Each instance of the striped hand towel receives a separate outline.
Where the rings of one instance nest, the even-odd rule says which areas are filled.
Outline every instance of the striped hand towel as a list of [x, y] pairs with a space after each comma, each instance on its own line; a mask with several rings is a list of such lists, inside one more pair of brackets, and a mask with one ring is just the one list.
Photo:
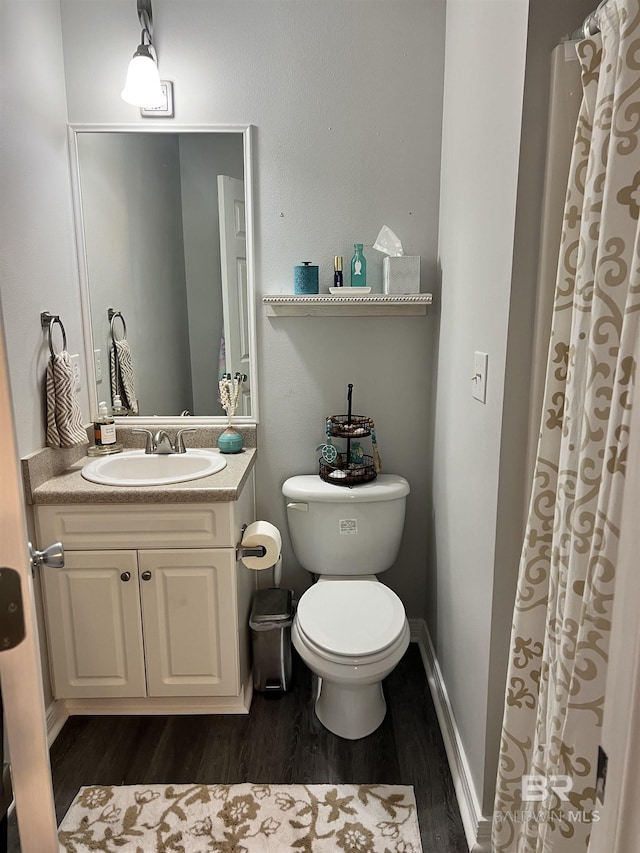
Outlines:
[[88, 443], [86, 430], [83, 426], [81, 412], [75, 389], [75, 378], [69, 353], [64, 350], [50, 357], [46, 371], [46, 405], [47, 423], [46, 438], [48, 447], [70, 447], [75, 445]]
[[131, 349], [127, 340], [113, 340], [113, 345], [110, 351], [110, 374], [112, 399], [118, 394], [121, 398], [124, 406], [128, 408], [132, 414], [137, 415], [139, 411], [138, 402], [136, 393]]

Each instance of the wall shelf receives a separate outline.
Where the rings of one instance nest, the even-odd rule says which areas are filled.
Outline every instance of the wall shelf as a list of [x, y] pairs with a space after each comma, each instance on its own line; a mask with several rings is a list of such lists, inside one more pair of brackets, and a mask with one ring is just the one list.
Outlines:
[[374, 294], [360, 297], [324, 295], [267, 295], [262, 298], [267, 316], [373, 316], [394, 315], [398, 316], [425, 315], [433, 300], [432, 294], [414, 294], [400, 295]]

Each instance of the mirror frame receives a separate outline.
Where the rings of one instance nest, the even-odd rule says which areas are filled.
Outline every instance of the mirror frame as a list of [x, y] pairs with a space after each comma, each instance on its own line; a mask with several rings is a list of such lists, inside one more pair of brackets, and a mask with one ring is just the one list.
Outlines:
[[[71, 175], [73, 210], [83, 329], [85, 362], [87, 370], [86, 378], [91, 418], [97, 412], [98, 402], [95, 373], [88, 274], [82, 205], [77, 137], [82, 133], [241, 133], [243, 141], [247, 256], [247, 302], [249, 341], [250, 351], [249, 356], [251, 391], [251, 416], [233, 416], [234, 425], [255, 425], [259, 422], [256, 317], [254, 192], [253, 187], [253, 138], [255, 134], [255, 126], [250, 124], [234, 125], [169, 124], [155, 125], [127, 124], [81, 124], [73, 123], [67, 125]], [[132, 425], [146, 427], [162, 425], [175, 426], [201, 426], [226, 426], [228, 422], [227, 416], [141, 416], [116, 417], [116, 422], [122, 425]]]

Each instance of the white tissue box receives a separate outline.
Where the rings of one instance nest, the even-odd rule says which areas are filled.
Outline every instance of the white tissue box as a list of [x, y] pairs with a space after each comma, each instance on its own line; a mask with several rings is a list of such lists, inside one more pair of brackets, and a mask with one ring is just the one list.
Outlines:
[[420, 256], [405, 256], [393, 257], [385, 256], [383, 260], [383, 290], [385, 294], [411, 294], [420, 292]]

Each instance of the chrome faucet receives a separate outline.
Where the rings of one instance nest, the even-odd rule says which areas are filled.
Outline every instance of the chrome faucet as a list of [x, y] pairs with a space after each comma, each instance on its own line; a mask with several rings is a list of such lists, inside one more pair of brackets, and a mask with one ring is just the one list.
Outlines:
[[176, 452], [167, 433], [164, 429], [160, 429], [154, 434], [153, 441], [154, 453], [159, 454], [170, 454]]
[[185, 433], [196, 432], [195, 428], [186, 428], [177, 431], [173, 445], [167, 433], [164, 429], [160, 429], [154, 435], [150, 430], [142, 428], [134, 428], [132, 432], [146, 435], [145, 454], [171, 454], [176, 453], [181, 454], [186, 453], [187, 449], [185, 446], [183, 437]]

